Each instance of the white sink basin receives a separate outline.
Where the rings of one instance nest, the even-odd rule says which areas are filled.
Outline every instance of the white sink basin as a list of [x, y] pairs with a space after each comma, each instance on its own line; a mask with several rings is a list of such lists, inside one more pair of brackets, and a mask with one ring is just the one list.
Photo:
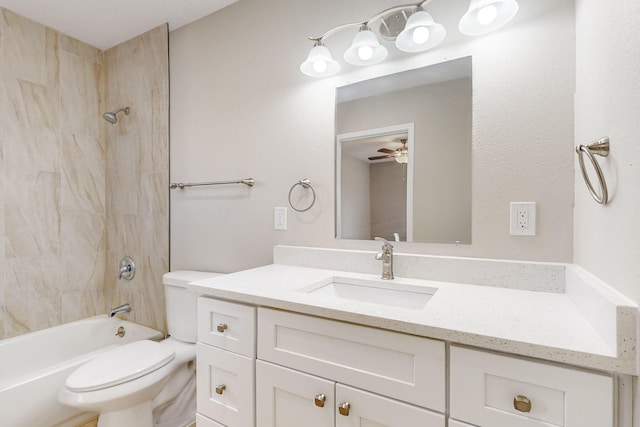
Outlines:
[[437, 289], [433, 288], [404, 284], [400, 282], [390, 281], [377, 281], [343, 277], [333, 277], [329, 279], [301, 289], [302, 291], [318, 296], [350, 300], [409, 309], [423, 309]]

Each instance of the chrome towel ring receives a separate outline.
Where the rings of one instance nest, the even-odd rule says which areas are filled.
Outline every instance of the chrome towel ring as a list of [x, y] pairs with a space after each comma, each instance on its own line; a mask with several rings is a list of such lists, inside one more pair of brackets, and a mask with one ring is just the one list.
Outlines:
[[[591, 195], [597, 203], [605, 205], [608, 201], [608, 192], [605, 179], [601, 169], [594, 155], [605, 157], [609, 156], [610, 146], [610, 142], [608, 137], [603, 137], [597, 141], [586, 145], [578, 145], [576, 148], [583, 178]], [[586, 155], [589, 159], [596, 173], [600, 186], [600, 192], [598, 193], [594, 188], [586, 171], [583, 155]]]
[[[316, 195], [315, 191], [312, 186], [310, 180], [306, 179], [302, 179], [296, 183], [290, 188], [288, 196], [288, 200], [290, 205], [295, 211], [300, 212], [304, 212], [309, 210], [314, 204], [316, 200]], [[303, 209], [299, 209], [294, 206], [291, 200], [292, 193], [295, 187], [300, 186], [305, 189], [311, 189], [312, 194], [313, 198], [311, 202], [307, 207]]]

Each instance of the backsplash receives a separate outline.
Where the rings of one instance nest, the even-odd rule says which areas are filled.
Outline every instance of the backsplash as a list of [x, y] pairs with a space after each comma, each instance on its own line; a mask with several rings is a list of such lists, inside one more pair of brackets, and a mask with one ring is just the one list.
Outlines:
[[[394, 274], [398, 277], [412, 278], [426, 280], [478, 285], [545, 292], [565, 293], [565, 282], [566, 264], [556, 263], [541, 263], [526, 261], [503, 260], [480, 258], [437, 256], [394, 252]], [[375, 259], [376, 251], [365, 251], [278, 245], [274, 247], [273, 260], [274, 264], [280, 264], [372, 274], [379, 274], [382, 270], [382, 262]]]

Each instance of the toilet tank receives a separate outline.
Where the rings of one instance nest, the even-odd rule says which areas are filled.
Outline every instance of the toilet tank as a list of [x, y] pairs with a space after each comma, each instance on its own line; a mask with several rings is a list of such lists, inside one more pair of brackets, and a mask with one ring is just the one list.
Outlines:
[[165, 293], [166, 311], [167, 329], [170, 336], [181, 341], [195, 343], [197, 340], [197, 294], [187, 291], [186, 286], [189, 282], [211, 278], [223, 273], [218, 273], [195, 271], [173, 271], [163, 275], [163, 282]]

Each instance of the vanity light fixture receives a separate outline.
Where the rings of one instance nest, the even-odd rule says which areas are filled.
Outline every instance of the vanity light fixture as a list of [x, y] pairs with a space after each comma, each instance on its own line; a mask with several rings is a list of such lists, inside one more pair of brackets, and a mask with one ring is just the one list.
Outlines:
[[368, 25], [365, 24], [360, 27], [360, 29], [354, 38], [352, 45], [348, 48], [344, 55], [345, 61], [353, 65], [372, 65], [386, 59], [388, 52], [386, 48], [380, 44], [376, 35], [371, 30]]
[[519, 6], [516, 0], [503, 0], [499, 1], [489, 0], [471, 0], [469, 8], [459, 22], [459, 29], [462, 34], [469, 35], [481, 35], [498, 29], [513, 19], [518, 12]]
[[443, 25], [435, 22], [432, 16], [421, 8], [420, 8], [409, 17], [403, 31], [396, 37], [396, 47], [400, 50], [406, 52], [421, 52], [433, 48], [442, 42], [446, 35], [446, 30]]
[[[425, 7], [434, 0], [423, 0], [417, 3], [397, 6], [382, 11], [362, 22], [344, 24], [333, 28], [320, 36], [308, 38], [315, 43], [306, 60], [301, 64], [300, 69], [303, 74], [313, 77], [326, 77], [336, 74], [340, 71], [340, 64], [335, 61], [324, 44], [324, 40], [335, 33], [348, 28], [358, 27], [359, 29], [344, 56], [346, 62], [353, 65], [373, 65], [387, 58], [388, 51], [379, 41], [377, 35], [371, 30], [370, 23], [380, 20], [380, 33], [385, 38], [395, 40], [396, 47], [401, 51], [410, 53], [421, 52], [435, 47], [444, 40], [446, 33], [444, 26], [436, 22]], [[480, 35], [496, 30], [513, 19], [519, 8], [517, 0], [470, 0], [469, 9], [460, 20], [458, 28], [464, 35]], [[393, 26], [400, 19], [403, 24], [402, 30]]]
[[334, 60], [329, 50], [323, 45], [322, 38], [315, 41], [314, 46], [309, 53], [307, 59], [300, 67], [301, 72], [306, 75], [313, 77], [321, 77], [333, 75], [340, 71], [340, 64]]

